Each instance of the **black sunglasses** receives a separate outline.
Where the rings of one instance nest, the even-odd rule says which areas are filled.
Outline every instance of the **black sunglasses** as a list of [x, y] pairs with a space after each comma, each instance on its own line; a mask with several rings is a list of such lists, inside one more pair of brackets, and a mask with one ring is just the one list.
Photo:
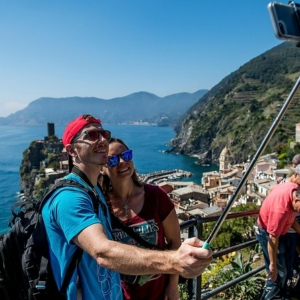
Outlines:
[[118, 165], [121, 157], [125, 162], [128, 162], [132, 160], [132, 150], [127, 150], [122, 153], [118, 155], [109, 156], [108, 159], [107, 165], [110, 167], [114, 167]]
[[75, 137], [72, 142], [76, 142], [82, 135], [86, 135], [89, 140], [91, 141], [95, 141], [99, 140], [103, 138], [107, 140], [108, 141], [110, 141], [111, 137], [111, 132], [107, 130], [89, 130], [82, 132], [79, 136]]

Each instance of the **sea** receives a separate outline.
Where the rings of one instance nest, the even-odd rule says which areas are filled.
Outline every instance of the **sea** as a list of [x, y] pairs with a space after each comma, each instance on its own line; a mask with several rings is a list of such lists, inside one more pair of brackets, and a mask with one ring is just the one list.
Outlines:
[[[181, 179], [185, 181], [193, 181], [200, 185], [203, 172], [207, 172], [218, 169], [217, 165], [201, 166], [195, 164], [197, 158], [171, 153], [165, 153], [170, 147], [166, 145], [175, 135], [174, 129], [167, 127], [162, 127], [135, 125], [105, 125], [104, 123], [103, 127], [111, 131], [113, 136], [120, 138], [133, 150], [133, 159], [135, 167], [140, 174], [151, 173], [156, 171], [178, 169], [189, 171], [193, 174], [192, 177]], [[11, 213], [11, 208], [13, 204], [20, 200], [17, 195], [20, 193], [20, 181], [19, 170], [24, 152], [29, 146], [32, 141], [44, 139], [47, 134], [47, 126], [38, 125], [34, 126], [0, 126], [0, 233], [4, 233], [9, 230], [8, 223]], [[55, 126], [55, 136], [61, 137], [65, 126]]]

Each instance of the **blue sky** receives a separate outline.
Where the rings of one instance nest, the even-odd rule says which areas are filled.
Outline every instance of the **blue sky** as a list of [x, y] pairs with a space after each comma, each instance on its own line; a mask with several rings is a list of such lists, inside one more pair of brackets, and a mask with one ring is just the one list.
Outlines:
[[0, 116], [5, 117], [25, 107], [31, 102], [41, 97], [50, 97], [91, 96], [106, 99], [125, 96], [134, 92], [147, 91], [161, 97], [180, 92], [194, 92], [200, 89], [210, 89], [225, 77], [253, 58], [283, 42], [275, 37], [266, 5], [271, 1], [261, 0], [217, 0], [213, 1], [193, 0], [44, 0], [0, 0]]

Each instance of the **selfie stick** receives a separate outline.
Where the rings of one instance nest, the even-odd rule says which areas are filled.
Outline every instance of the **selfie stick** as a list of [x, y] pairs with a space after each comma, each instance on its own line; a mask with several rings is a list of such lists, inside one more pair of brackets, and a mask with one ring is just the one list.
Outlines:
[[220, 229], [230, 210], [239, 192], [250, 173], [256, 162], [256, 161], [264, 150], [267, 145], [269, 141], [272, 137], [276, 129], [284, 114], [296, 93], [298, 88], [300, 84], [300, 77], [299, 77], [292, 90], [285, 101], [282, 107], [277, 116], [259, 147], [247, 169], [242, 178], [235, 191], [230, 198], [224, 210], [220, 216], [218, 220], [210, 234], [207, 240], [203, 244], [202, 248], [206, 249], [210, 249], [210, 244], [217, 234]]

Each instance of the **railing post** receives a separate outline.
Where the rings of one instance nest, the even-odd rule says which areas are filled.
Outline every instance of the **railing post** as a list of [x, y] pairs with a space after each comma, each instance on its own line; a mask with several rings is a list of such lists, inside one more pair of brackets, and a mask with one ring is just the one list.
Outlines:
[[[201, 300], [202, 282], [202, 277], [201, 275], [196, 278], [189, 280], [188, 281], [188, 288], [189, 300]], [[202, 217], [199, 215], [192, 215], [191, 214], [190, 219], [196, 219], [198, 223], [194, 226], [189, 227], [189, 237], [193, 237], [197, 236], [201, 241], [203, 238], [203, 224]], [[197, 230], [195, 231], [195, 226]]]

